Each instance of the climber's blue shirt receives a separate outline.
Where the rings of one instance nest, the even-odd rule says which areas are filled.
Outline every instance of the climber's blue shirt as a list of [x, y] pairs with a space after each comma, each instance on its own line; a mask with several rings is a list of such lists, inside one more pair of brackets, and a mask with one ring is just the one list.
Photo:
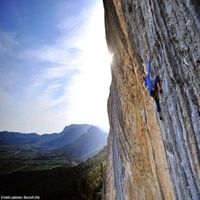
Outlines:
[[148, 64], [148, 74], [146, 76], [145, 81], [145, 85], [148, 91], [148, 93], [150, 96], [152, 91], [153, 85], [152, 80], [150, 78], [151, 66], [151, 62], [149, 59]]

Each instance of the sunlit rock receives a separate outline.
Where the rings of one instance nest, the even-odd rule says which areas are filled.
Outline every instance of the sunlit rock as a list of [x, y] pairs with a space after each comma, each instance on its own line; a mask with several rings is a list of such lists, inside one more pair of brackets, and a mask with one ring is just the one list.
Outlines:
[[[185, 200], [200, 200], [200, 194], [200, 74], [200, 3], [196, 0], [158, 1], [132, 0], [104, 0], [106, 37], [109, 50], [113, 54], [112, 73], [112, 80], [108, 102], [108, 109], [110, 124], [110, 133], [108, 143], [107, 167], [104, 188], [104, 192], [103, 199], [135, 200], [142, 199], [149, 200], [154, 199], [163, 199], [170, 200], [174, 199]], [[142, 76], [145, 70], [147, 63], [147, 59], [145, 55], [148, 51], [151, 55], [153, 60], [152, 72], [152, 76], [159, 75], [162, 85], [163, 94], [159, 96], [163, 121], [159, 120], [156, 112], [154, 100], [148, 95], [143, 82]]]

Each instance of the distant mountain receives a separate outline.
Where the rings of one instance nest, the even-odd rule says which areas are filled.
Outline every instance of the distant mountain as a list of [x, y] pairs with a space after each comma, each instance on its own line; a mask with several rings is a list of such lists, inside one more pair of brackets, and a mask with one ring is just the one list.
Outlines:
[[0, 145], [2, 144], [6, 145], [4, 144], [10, 144], [8, 145], [15, 144], [25, 144], [34, 143], [38, 141], [40, 136], [35, 133], [26, 134], [17, 132], [13, 132], [3, 131], [1, 132], [0, 133]]
[[59, 134], [57, 134], [57, 137], [52, 140], [46, 142], [42, 144], [41, 148], [48, 149], [48, 150], [52, 150], [60, 148], [64, 146], [72, 143], [82, 135], [86, 133], [93, 126], [85, 124], [86, 125], [78, 125], [75, 124], [65, 127], [63, 131]]
[[28, 133], [10, 132], [6, 131], [0, 132], [0, 145], [7, 145], [5, 144], [12, 145], [18, 145], [23, 144], [22, 148], [30, 147], [26, 144], [32, 145], [31, 148], [33, 148], [43, 150], [51, 150], [63, 147], [64, 146], [71, 143], [83, 134], [87, 132], [92, 126], [92, 125], [83, 124], [79, 125], [73, 124], [74, 125], [66, 126], [64, 129], [61, 133], [46, 134], [40, 135], [39, 135], [35, 133]]
[[69, 156], [74, 159], [79, 159], [84, 160], [96, 154], [105, 146], [107, 138], [107, 134], [103, 133], [98, 127], [93, 126], [89, 128], [85, 134], [83, 134], [77, 139], [72, 143], [63, 147], [64, 148], [59, 149], [59, 151], [64, 153], [65, 155]]
[[74, 124], [64, 128], [62, 132], [58, 133], [39, 135], [35, 133], [25, 134], [26, 133], [10, 132], [4, 131], [0, 132], [0, 169], [1, 173], [8, 173], [20, 170], [29, 170], [48, 169], [61, 166], [71, 166], [75, 164], [79, 163], [96, 154], [106, 145], [107, 141], [107, 134], [103, 132], [97, 127], [92, 125], [82, 124], [80, 125]]

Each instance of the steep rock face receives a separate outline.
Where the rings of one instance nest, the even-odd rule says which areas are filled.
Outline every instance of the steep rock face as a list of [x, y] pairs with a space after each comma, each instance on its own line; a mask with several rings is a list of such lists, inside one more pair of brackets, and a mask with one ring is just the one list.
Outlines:
[[[150, 0], [104, 0], [106, 34], [108, 47], [113, 54], [112, 73], [112, 80], [108, 105], [108, 109], [110, 124], [110, 132], [108, 144], [108, 151], [104, 199], [132, 199], [164, 199], [168, 200], [175, 199], [192, 199], [196, 200], [200, 199], [200, 80], [200, 2], [193, 0], [164, 0], [160, 1]], [[163, 93], [159, 99], [161, 106], [163, 121], [160, 121], [157, 116], [153, 99], [148, 96], [143, 84], [142, 75], [145, 70], [147, 61], [144, 54], [149, 51], [153, 58], [152, 77], [157, 74], [161, 77]]]

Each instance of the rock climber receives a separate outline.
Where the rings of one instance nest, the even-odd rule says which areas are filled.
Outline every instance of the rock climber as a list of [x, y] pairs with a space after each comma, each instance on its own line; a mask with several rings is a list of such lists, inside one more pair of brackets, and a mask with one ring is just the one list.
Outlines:
[[155, 77], [154, 81], [152, 81], [150, 75], [151, 71], [151, 67], [152, 63], [150, 57], [149, 53], [148, 55], [147, 53], [148, 63], [148, 71], [147, 75], [145, 74], [144, 73], [143, 77], [145, 84], [145, 86], [147, 89], [149, 95], [153, 97], [156, 103], [156, 107], [158, 115], [159, 115], [159, 119], [162, 120], [161, 111], [159, 100], [159, 93], [162, 94], [162, 92], [160, 80], [158, 76]]

